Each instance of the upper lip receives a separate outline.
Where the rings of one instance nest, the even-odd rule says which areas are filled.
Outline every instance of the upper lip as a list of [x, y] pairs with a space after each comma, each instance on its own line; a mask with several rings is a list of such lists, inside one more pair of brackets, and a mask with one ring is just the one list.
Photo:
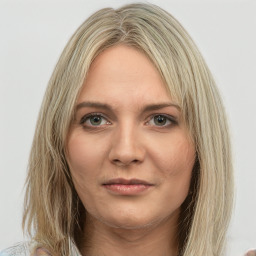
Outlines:
[[115, 184], [130, 185], [140, 184], [145, 185], [154, 185], [146, 181], [138, 179], [127, 179], [121, 178], [117, 178], [115, 179], [108, 180], [108, 181], [103, 183], [103, 185], [111, 185]]

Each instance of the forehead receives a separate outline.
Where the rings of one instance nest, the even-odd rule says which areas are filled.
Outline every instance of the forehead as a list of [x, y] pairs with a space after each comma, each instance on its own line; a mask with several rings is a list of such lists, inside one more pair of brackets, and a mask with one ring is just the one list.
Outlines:
[[115, 46], [108, 49], [96, 57], [90, 68], [84, 84], [78, 101], [92, 100], [99, 101], [107, 101], [107, 103], [118, 104], [127, 104], [158, 103], [160, 100], [165, 102], [172, 100], [161, 77], [157, 69], [147, 56], [134, 48], [122, 45], [118, 46]]

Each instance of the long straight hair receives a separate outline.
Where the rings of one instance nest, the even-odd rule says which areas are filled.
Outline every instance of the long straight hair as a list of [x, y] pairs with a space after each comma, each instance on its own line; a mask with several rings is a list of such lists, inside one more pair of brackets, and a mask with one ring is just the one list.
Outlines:
[[151, 4], [137, 4], [127, 5], [115, 10], [111, 8], [102, 9], [91, 16], [78, 28], [68, 43], [60, 57], [48, 85], [41, 108], [37, 124], [30, 156], [24, 209], [23, 227], [37, 244], [46, 248], [54, 255], [71, 255], [70, 241], [78, 243], [77, 233], [81, 232], [85, 215], [85, 210], [74, 188], [65, 155], [66, 139], [74, 114], [75, 104], [91, 64], [96, 57], [107, 48], [120, 44], [136, 48], [150, 58], [158, 70], [171, 96], [180, 104], [183, 116], [197, 152], [197, 160], [193, 170], [190, 193], [181, 207], [179, 226], [179, 253], [183, 256], [220, 256], [224, 252], [225, 238], [231, 214], [233, 199], [233, 177], [229, 133], [223, 104], [213, 78], [199, 51], [186, 31], [174, 17], [159, 7]]

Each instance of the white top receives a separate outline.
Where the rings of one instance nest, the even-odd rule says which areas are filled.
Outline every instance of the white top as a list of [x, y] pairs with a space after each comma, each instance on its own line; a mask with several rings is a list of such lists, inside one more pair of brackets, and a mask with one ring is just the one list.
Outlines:
[[[25, 243], [20, 243], [13, 246], [4, 250], [5, 251], [0, 252], [0, 256], [45, 256], [50, 255], [45, 252], [45, 253], [41, 250], [37, 253], [33, 255], [31, 253], [32, 249], [35, 249], [34, 244], [33, 244], [29, 242], [23, 242]], [[74, 243], [70, 242], [71, 253], [70, 256], [81, 256], [81, 255]]]

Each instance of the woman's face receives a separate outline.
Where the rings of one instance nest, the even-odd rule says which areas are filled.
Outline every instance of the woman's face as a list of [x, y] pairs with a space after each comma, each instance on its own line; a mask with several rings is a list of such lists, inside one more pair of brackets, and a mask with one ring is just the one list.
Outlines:
[[180, 206], [185, 199], [188, 193], [193, 165], [195, 160], [195, 148], [188, 136], [178, 105], [171, 99], [157, 70], [149, 59], [143, 54], [133, 48], [125, 46], [116, 46], [106, 50], [96, 58], [92, 65], [77, 102], [75, 120], [70, 129], [67, 146], [67, 158], [75, 188], [88, 213], [93, 219], [112, 227], [137, 228], [160, 222], [178, 215]]

